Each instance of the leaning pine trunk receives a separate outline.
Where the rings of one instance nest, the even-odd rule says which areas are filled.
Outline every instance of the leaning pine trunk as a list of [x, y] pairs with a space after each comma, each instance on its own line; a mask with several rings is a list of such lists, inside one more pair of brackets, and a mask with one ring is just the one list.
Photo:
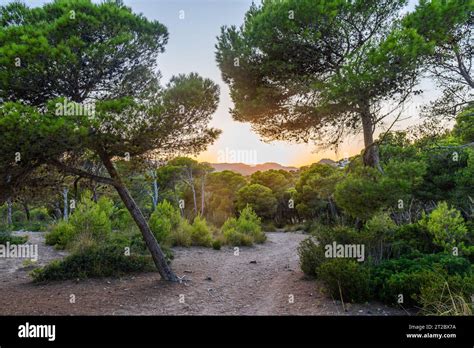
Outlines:
[[116, 189], [124, 204], [132, 216], [140, 230], [147, 246], [151, 254], [158, 271], [163, 279], [169, 281], [178, 281], [177, 277], [169, 266], [167, 262], [164, 254], [152, 232], [146, 220], [138, 206], [122, 182], [120, 177], [117, 172], [110, 159], [106, 154], [99, 154], [109, 174], [115, 183], [114, 186]]

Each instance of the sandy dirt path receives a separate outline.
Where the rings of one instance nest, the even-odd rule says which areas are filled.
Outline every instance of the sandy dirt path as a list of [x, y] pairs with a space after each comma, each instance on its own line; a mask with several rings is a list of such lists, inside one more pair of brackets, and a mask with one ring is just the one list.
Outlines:
[[[345, 311], [339, 301], [334, 301], [323, 292], [323, 287], [313, 280], [306, 280], [298, 265], [297, 245], [306, 237], [300, 233], [267, 233], [267, 243], [251, 247], [241, 247], [236, 254], [234, 248], [226, 247], [218, 251], [206, 248], [175, 248], [175, 258], [171, 266], [184, 281], [180, 285], [161, 282], [158, 273], [146, 273], [117, 278], [96, 279], [56, 282], [38, 285], [32, 284], [22, 260], [0, 260], [0, 315], [71, 315], [294, 315], [404, 315], [402, 311], [376, 303], [346, 306]], [[64, 254], [44, 245], [44, 234], [35, 232], [30, 234], [30, 243], [39, 243], [39, 263], [44, 264], [56, 258], [62, 258]], [[72, 294], [76, 303], [71, 303]]]

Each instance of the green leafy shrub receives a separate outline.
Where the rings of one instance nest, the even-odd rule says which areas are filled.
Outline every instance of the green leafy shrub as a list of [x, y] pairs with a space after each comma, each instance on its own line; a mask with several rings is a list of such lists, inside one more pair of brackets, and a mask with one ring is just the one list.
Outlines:
[[30, 217], [32, 220], [39, 221], [47, 222], [51, 220], [51, 216], [49, 214], [47, 209], [45, 208], [33, 208], [30, 213]]
[[266, 236], [261, 227], [261, 220], [249, 205], [241, 211], [238, 219], [234, 218], [229, 219], [223, 224], [222, 231], [223, 235], [227, 243], [231, 245], [241, 245], [246, 246], [251, 245], [254, 243], [262, 243], [266, 240]]
[[224, 238], [227, 243], [231, 245], [244, 246], [249, 246], [253, 244], [253, 240], [251, 236], [240, 231], [239, 226], [239, 221], [235, 218], [229, 218], [224, 224], [222, 228]]
[[126, 208], [122, 208], [114, 210], [111, 216], [112, 228], [115, 230], [123, 231], [134, 227], [135, 225], [133, 218], [130, 213]]
[[440, 248], [433, 244], [431, 236], [426, 228], [418, 223], [408, 224], [399, 226], [394, 233], [392, 247], [392, 255], [398, 258], [398, 257], [415, 252], [427, 253], [438, 252]]
[[427, 217], [425, 214], [420, 222], [421, 225], [426, 227], [429, 232], [433, 237], [433, 243], [442, 247], [447, 251], [451, 252], [453, 247], [457, 247], [462, 250], [464, 246], [464, 242], [466, 241], [468, 231], [460, 212], [454, 208], [450, 208], [446, 202], [441, 202]]
[[150, 227], [156, 238], [159, 243], [171, 244], [171, 233], [179, 228], [181, 221], [181, 217], [179, 211], [169, 203], [166, 199], [157, 205], [157, 207], [150, 217], [149, 223]]
[[10, 232], [13, 231], [13, 226], [3, 222], [0, 222], [0, 233]]
[[134, 272], [145, 272], [154, 270], [153, 263], [150, 256], [134, 255], [126, 256], [124, 250], [111, 246], [101, 246], [86, 249], [68, 256], [62, 260], [56, 260], [44, 267], [35, 270], [31, 272], [34, 282], [42, 282], [58, 280], [77, 279], [116, 276]]
[[217, 239], [218, 240], [214, 240], [212, 243], [212, 248], [215, 250], [220, 250], [221, 248], [221, 241]]
[[15, 226], [19, 226], [27, 220], [26, 214], [22, 211], [18, 210], [14, 210], [12, 213], [12, 221]]
[[42, 221], [25, 221], [25, 222], [21, 224], [21, 229], [29, 231], [36, 231], [34, 232], [46, 231], [47, 229], [48, 224], [46, 222]]
[[28, 237], [26, 236], [15, 236], [13, 235], [9, 232], [0, 232], [0, 245], [5, 245], [7, 242], [12, 245], [15, 244], [15, 245], [20, 244], [25, 244], [28, 239]]
[[74, 212], [70, 217], [68, 221], [59, 221], [46, 236], [46, 244], [55, 246], [60, 249], [70, 248], [74, 246], [82, 248], [80, 241], [76, 243], [75, 239], [81, 240], [86, 246], [89, 245], [86, 241], [97, 243], [101, 243], [106, 241], [111, 237], [112, 226], [110, 218], [113, 206], [111, 200], [105, 196], [100, 198], [97, 203], [88, 198], [88, 194], [84, 194], [82, 198]]
[[370, 293], [370, 287], [369, 272], [368, 268], [360, 264], [353, 260], [343, 259], [330, 259], [321, 264], [317, 270], [318, 278], [322, 280], [326, 286], [331, 296], [336, 299], [342, 299], [343, 301], [354, 302], [363, 302], [371, 298]]
[[172, 246], [180, 246], [189, 247], [193, 243], [192, 238], [193, 227], [184, 219], [182, 219], [177, 227], [173, 230], [172, 230], [170, 235], [169, 240]]
[[332, 244], [334, 242], [341, 244], [357, 244], [362, 243], [362, 237], [360, 232], [353, 228], [348, 226], [342, 225], [329, 226], [321, 224], [316, 224], [311, 227], [311, 233], [319, 242], [322, 245]]
[[448, 275], [470, 276], [472, 271], [470, 262], [466, 258], [453, 256], [449, 254], [433, 254], [425, 255], [417, 253], [418, 254], [408, 255], [404, 258], [387, 260], [372, 268], [371, 280], [372, 284], [372, 290], [376, 294], [378, 299], [388, 304], [396, 304], [399, 294], [403, 294], [404, 301], [404, 305], [422, 305], [419, 301], [419, 297], [422, 287], [436, 280], [438, 274], [444, 272]]
[[404, 272], [391, 274], [382, 285], [377, 293], [380, 300], [388, 304], [394, 304], [398, 303], [399, 296], [403, 294], [403, 306], [411, 306], [420, 305], [417, 299], [420, 293], [422, 287], [435, 279], [436, 273], [428, 269], [421, 269], [411, 272]]
[[48, 233], [45, 238], [45, 244], [54, 246], [59, 249], [64, 249], [69, 241], [74, 237], [75, 231], [74, 227], [66, 221], [60, 221], [52, 228], [51, 232]]
[[192, 243], [193, 245], [209, 247], [212, 243], [212, 237], [210, 229], [205, 219], [197, 215], [194, 220], [192, 225], [191, 236]]
[[365, 244], [368, 255], [376, 262], [380, 262], [380, 260], [389, 258], [391, 251], [391, 245], [394, 240], [394, 234], [397, 227], [390, 217], [388, 213], [380, 212], [373, 215], [365, 224], [362, 233], [363, 244]]
[[99, 199], [97, 203], [96, 203], [84, 195], [73, 214], [71, 216], [68, 222], [74, 229], [75, 235], [82, 234], [89, 234], [91, 238], [97, 241], [105, 241], [110, 236], [112, 229], [110, 217], [113, 205], [110, 199], [104, 196]]
[[316, 244], [311, 236], [302, 241], [298, 247], [298, 252], [300, 265], [301, 269], [306, 275], [311, 276], [317, 276], [317, 270], [320, 265], [328, 259], [325, 257], [324, 246], [320, 244]]

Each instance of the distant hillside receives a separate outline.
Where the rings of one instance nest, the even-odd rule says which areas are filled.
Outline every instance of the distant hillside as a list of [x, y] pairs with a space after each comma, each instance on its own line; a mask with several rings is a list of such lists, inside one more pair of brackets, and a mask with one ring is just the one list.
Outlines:
[[337, 166], [337, 162], [330, 159], [328, 159], [324, 158], [326, 159], [322, 159], [317, 163], [321, 164], [325, 164], [333, 166]]
[[227, 170], [233, 171], [241, 174], [245, 176], [250, 175], [258, 171], [265, 171], [273, 169], [276, 170], [295, 171], [299, 169], [295, 167], [289, 167], [283, 166], [277, 163], [268, 162], [268, 163], [259, 164], [255, 165], [250, 165], [242, 163], [211, 163], [210, 165], [214, 168], [216, 172]]

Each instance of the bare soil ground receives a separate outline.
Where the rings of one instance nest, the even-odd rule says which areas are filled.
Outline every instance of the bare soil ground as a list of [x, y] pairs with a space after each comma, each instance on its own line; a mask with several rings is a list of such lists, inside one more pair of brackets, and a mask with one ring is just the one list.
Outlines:
[[[159, 273], [145, 273], [118, 278], [93, 279], [57, 282], [38, 285], [32, 283], [28, 273], [32, 267], [24, 267], [23, 259], [0, 259], [0, 315], [407, 315], [403, 311], [375, 303], [352, 305], [333, 300], [324, 293], [321, 284], [305, 278], [298, 265], [297, 245], [306, 237], [300, 233], [267, 233], [268, 239], [266, 243], [252, 247], [241, 247], [237, 256], [233, 248], [226, 247], [219, 251], [206, 248], [175, 248], [175, 258], [171, 266], [184, 281], [180, 284], [171, 284], [160, 281]], [[29, 243], [39, 244], [39, 265], [43, 265], [55, 259], [64, 257], [65, 253], [44, 245], [44, 233], [32, 232], [20, 232], [29, 235]], [[71, 295], [75, 295], [75, 303], [70, 303]]]

